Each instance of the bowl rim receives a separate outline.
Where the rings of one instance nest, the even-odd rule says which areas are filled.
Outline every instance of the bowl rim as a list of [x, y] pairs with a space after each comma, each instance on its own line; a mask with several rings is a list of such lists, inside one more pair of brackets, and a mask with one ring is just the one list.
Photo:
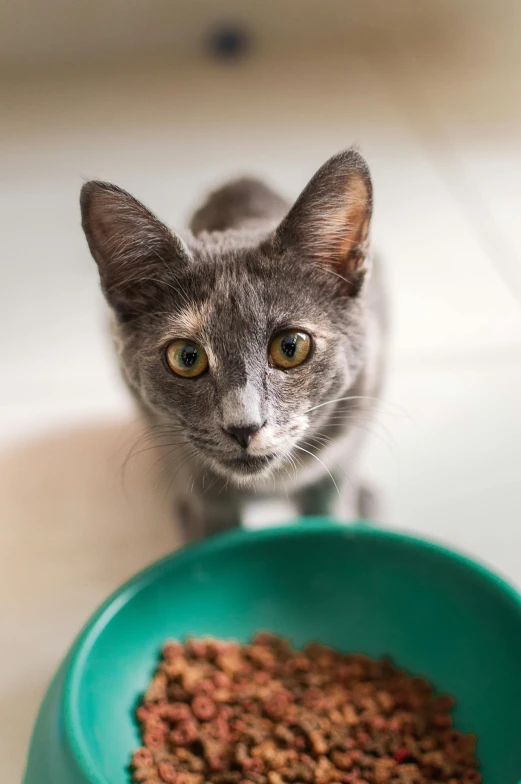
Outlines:
[[467, 555], [435, 541], [402, 531], [382, 528], [363, 521], [348, 523], [329, 517], [297, 518], [293, 523], [255, 530], [247, 529], [235, 529], [183, 547], [161, 558], [138, 572], [114, 591], [108, 597], [91, 616], [72, 645], [68, 669], [66, 673], [62, 700], [64, 736], [77, 766], [90, 784], [111, 784], [96, 764], [82, 731], [79, 715], [79, 690], [83, 670], [89, 654], [97, 638], [107, 624], [125, 604], [175, 563], [188, 563], [196, 558], [241, 546], [244, 542], [269, 539], [278, 540], [296, 537], [308, 537], [318, 534], [334, 537], [339, 536], [350, 538], [361, 536], [384, 541], [402, 541], [421, 550], [437, 554], [456, 564], [493, 587], [499, 595], [516, 609], [521, 623], [521, 593], [502, 577], [483, 564]]

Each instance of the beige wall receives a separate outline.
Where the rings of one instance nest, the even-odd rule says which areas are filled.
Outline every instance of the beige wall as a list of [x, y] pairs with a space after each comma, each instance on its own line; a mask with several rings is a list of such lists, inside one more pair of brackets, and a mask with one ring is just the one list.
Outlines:
[[228, 21], [244, 23], [262, 48], [278, 48], [290, 45], [316, 47], [324, 42], [348, 45], [361, 36], [383, 38], [395, 29], [416, 38], [426, 33], [429, 40], [451, 36], [459, 39], [475, 25], [482, 26], [488, 17], [493, 18], [495, 25], [510, 17], [517, 0], [114, 0], [0, 0], [0, 63], [4, 77], [7, 70], [113, 59], [139, 55], [186, 55], [199, 48], [213, 25]]

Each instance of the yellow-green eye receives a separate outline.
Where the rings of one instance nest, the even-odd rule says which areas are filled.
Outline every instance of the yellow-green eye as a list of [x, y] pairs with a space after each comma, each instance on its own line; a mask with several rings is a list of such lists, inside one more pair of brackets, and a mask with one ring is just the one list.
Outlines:
[[293, 330], [278, 334], [270, 343], [269, 354], [271, 363], [276, 366], [285, 369], [293, 368], [301, 364], [306, 359], [309, 354], [311, 346], [311, 341], [310, 337], [307, 333]]
[[201, 346], [194, 342], [183, 339], [179, 339], [171, 342], [166, 349], [166, 360], [171, 370], [178, 375], [187, 378], [192, 378], [200, 375], [205, 372], [208, 366], [208, 361], [207, 354]]

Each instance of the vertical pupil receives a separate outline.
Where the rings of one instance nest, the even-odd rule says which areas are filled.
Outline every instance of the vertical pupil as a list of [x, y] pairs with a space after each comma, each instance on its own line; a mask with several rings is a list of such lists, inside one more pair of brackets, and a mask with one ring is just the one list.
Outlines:
[[181, 359], [182, 363], [185, 367], [190, 368], [194, 365], [198, 357], [198, 353], [196, 347], [189, 345], [187, 345], [182, 348], [181, 353]]
[[289, 335], [283, 337], [281, 343], [281, 347], [284, 354], [289, 358], [293, 358], [296, 350], [297, 344], [297, 335]]

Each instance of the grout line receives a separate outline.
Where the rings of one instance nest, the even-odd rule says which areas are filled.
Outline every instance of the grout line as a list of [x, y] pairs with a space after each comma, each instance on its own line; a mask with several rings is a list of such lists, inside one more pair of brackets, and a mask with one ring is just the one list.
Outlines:
[[[411, 72], [417, 72], [417, 62], [412, 69], [404, 67], [396, 59], [397, 52], [403, 53], [405, 47], [396, 42], [393, 49], [381, 50], [388, 55], [385, 62], [385, 75], [380, 66], [376, 68], [380, 79], [385, 79], [385, 86], [390, 86], [386, 78], [391, 72], [395, 77], [391, 82], [393, 99], [398, 108], [403, 112], [417, 140], [443, 180], [449, 192], [457, 202], [464, 218], [476, 235], [486, 255], [521, 311], [521, 257], [513, 248], [501, 229], [454, 146], [435, 117], [424, 96], [406, 76]], [[397, 66], [400, 70], [400, 92], [395, 89], [397, 72]], [[436, 149], [440, 150], [442, 154], [436, 154]]]

